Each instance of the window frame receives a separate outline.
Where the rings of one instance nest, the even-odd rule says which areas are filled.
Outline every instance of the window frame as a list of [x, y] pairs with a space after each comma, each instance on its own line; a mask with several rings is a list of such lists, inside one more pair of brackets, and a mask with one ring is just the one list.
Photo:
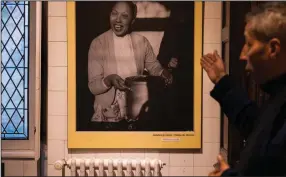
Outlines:
[[[28, 68], [29, 76], [29, 80], [28, 97], [29, 101], [28, 110], [29, 111], [28, 118], [28, 125], [29, 139], [25, 140], [2, 140], [2, 158], [5, 159], [23, 158], [26, 159], [38, 159], [40, 150], [40, 120], [41, 98], [41, 61], [41, 39], [42, 7], [42, 3], [30, 1], [29, 30], [29, 70]], [[2, 79], [2, 73], [1, 76]]]

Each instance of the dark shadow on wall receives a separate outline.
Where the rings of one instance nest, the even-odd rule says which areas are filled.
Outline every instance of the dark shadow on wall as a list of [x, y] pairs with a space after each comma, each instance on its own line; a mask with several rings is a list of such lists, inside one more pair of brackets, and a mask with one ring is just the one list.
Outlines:
[[[43, 154], [43, 152], [47, 149], [43, 148], [43, 145], [47, 145], [47, 130], [48, 126], [47, 121], [47, 106], [48, 98], [47, 100], [48, 88], [48, 3], [47, 1], [42, 3], [42, 29], [41, 50], [41, 108], [40, 139], [40, 153]], [[46, 157], [43, 155], [41, 155], [39, 160], [37, 162], [37, 169], [38, 176], [45, 176], [45, 167], [46, 169], [45, 163]]]

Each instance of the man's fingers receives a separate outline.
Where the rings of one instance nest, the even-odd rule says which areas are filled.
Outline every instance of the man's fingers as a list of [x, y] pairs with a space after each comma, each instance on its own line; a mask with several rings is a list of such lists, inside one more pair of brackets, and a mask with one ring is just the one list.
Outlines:
[[215, 63], [216, 59], [214, 55], [214, 54], [209, 53], [204, 56], [209, 59], [209, 61], [213, 63], [214, 61]]
[[229, 168], [229, 165], [225, 159], [219, 154], [217, 157], [218, 162], [220, 165], [220, 170], [223, 171], [224, 171]]
[[214, 63], [215, 61], [214, 56], [211, 54], [206, 54], [208, 55], [204, 55], [203, 58], [204, 60], [210, 64]]
[[226, 169], [230, 167], [229, 166], [225, 159], [219, 154], [217, 158], [218, 162], [219, 162], [222, 169]]
[[217, 173], [220, 171], [216, 170], [214, 170], [207, 175], [209, 176], [217, 176]]
[[200, 61], [201, 66], [205, 69], [207, 68], [207, 67], [202, 59]]
[[210, 176], [214, 176], [213, 173], [214, 172], [211, 172], [207, 175]]
[[205, 63], [202, 59], [200, 63], [202, 64], [201, 65], [206, 72], [207, 70], [208, 72], [209, 68]]
[[209, 63], [212, 63], [212, 61], [210, 57], [211, 56], [205, 55], [201, 57], [203, 58], [200, 59], [202, 59]]
[[216, 49], [214, 52], [214, 56], [215, 60], [220, 59], [221, 59], [221, 58], [218, 53]]
[[221, 175], [223, 172], [224, 171], [227, 169], [223, 167], [226, 166], [224, 167], [228, 167], [228, 165], [223, 157], [219, 154], [217, 157], [218, 163], [214, 165], [215, 167], [215, 168], [211, 173], [210, 171], [209, 176], [221, 176]]
[[202, 66], [203, 64], [204, 69], [210, 69], [211, 68], [211, 64], [210, 61], [209, 63], [207, 59], [203, 57], [201, 60]]
[[225, 163], [226, 165], [226, 163], [223, 157], [219, 154], [217, 157], [217, 159], [220, 164]]
[[210, 57], [214, 54], [211, 53], [207, 53], [209, 54], [205, 54], [205, 56]]
[[217, 59], [215, 55], [214, 54], [210, 54], [208, 57], [213, 63], [216, 62]]

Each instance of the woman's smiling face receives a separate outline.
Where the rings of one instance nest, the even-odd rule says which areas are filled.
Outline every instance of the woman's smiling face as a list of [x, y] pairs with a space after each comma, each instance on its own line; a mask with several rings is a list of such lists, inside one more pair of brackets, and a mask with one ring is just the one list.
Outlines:
[[112, 9], [110, 16], [110, 22], [111, 28], [115, 34], [115, 35], [120, 37], [125, 36], [128, 32], [134, 18], [133, 19], [133, 15], [131, 7], [125, 2], [120, 2], [120, 1], [116, 3]]

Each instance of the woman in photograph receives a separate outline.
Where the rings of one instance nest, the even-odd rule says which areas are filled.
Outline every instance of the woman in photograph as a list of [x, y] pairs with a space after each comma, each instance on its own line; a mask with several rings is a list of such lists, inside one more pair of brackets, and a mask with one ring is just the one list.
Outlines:
[[106, 122], [110, 130], [117, 129], [116, 127], [126, 119], [126, 98], [125, 91], [129, 89], [125, 84], [124, 80], [128, 77], [142, 75], [145, 68], [151, 76], [162, 76], [167, 82], [171, 82], [172, 76], [167, 69], [164, 69], [158, 61], [149, 42], [145, 37], [131, 32], [131, 27], [136, 18], [137, 12], [137, 6], [132, 2], [117, 1], [114, 5], [110, 14], [110, 29], [93, 40], [90, 46], [88, 57], [88, 85], [91, 92], [95, 97], [94, 104], [94, 113], [91, 120], [93, 122]]

